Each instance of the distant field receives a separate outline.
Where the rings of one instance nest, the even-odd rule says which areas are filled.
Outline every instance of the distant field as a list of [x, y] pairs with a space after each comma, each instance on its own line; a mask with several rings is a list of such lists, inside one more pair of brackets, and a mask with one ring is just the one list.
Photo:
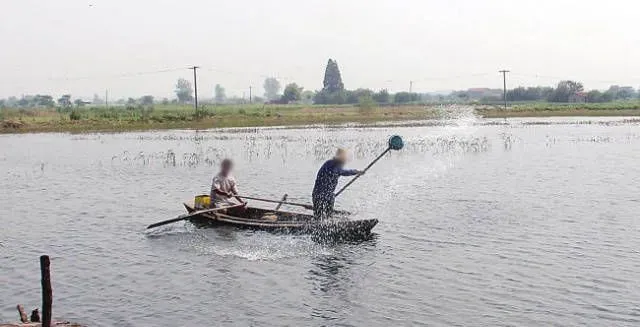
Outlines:
[[498, 105], [488, 106], [477, 106], [476, 109], [477, 114], [483, 117], [488, 118], [517, 117], [536, 117], [559, 116], [640, 116], [640, 101], [625, 101], [623, 102], [570, 104], [541, 102], [521, 103], [511, 104], [506, 111], [503, 107]]
[[240, 105], [206, 106], [197, 116], [193, 106], [169, 105], [157, 105], [152, 108], [127, 109], [123, 108], [76, 108], [68, 112], [59, 112], [54, 109], [3, 109], [0, 113], [0, 132], [8, 133], [25, 132], [57, 132], [126, 131], [133, 130], [193, 128], [198, 129], [221, 127], [241, 127], [316, 124], [335, 124], [351, 122], [369, 122], [426, 119], [437, 117], [434, 110], [421, 106], [383, 107], [362, 108], [355, 106], [315, 106], [293, 105]]
[[[159, 105], [129, 109], [122, 107], [83, 107], [60, 111], [42, 108], [24, 109], [0, 109], [0, 133], [124, 131], [158, 129], [200, 129], [220, 127], [243, 127], [318, 124], [337, 124], [351, 122], [367, 123], [372, 122], [436, 119], [447, 116], [449, 104], [441, 104], [361, 107], [352, 105], [338, 106], [296, 105], [261, 105], [206, 105], [197, 116], [193, 107], [188, 105]], [[480, 116], [485, 118], [553, 116], [640, 116], [640, 101], [630, 101], [594, 104], [560, 104], [536, 102], [511, 104], [507, 110], [497, 105], [459, 104], [463, 107], [467, 106]]]

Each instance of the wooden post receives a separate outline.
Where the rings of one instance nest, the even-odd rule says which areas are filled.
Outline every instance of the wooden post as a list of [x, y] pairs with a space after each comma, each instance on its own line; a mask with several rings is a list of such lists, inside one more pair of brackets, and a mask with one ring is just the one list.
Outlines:
[[21, 322], [24, 323], [28, 323], [29, 321], [29, 320], [25, 311], [24, 312], [24, 307], [20, 304], [18, 304], [17, 307], [17, 309], [19, 313]]
[[41, 273], [42, 295], [42, 327], [51, 327], [52, 311], [52, 303], [53, 299], [50, 275], [50, 258], [46, 255], [40, 256]]

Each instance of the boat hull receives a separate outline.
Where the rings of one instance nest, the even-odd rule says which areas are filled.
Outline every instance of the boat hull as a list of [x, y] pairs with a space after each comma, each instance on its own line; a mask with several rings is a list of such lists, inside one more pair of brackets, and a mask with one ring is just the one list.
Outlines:
[[[371, 235], [371, 231], [378, 223], [377, 219], [352, 220], [342, 219], [338, 219], [316, 220], [313, 216], [303, 214], [279, 211], [276, 212], [258, 208], [254, 208], [248, 207], [244, 214], [207, 213], [195, 216], [189, 220], [199, 227], [231, 226], [243, 229], [259, 230], [277, 233], [298, 234], [309, 234], [321, 239], [353, 239], [366, 238]], [[196, 211], [190, 204], [183, 204], [189, 213]], [[266, 219], [262, 217], [268, 217], [271, 219]]]

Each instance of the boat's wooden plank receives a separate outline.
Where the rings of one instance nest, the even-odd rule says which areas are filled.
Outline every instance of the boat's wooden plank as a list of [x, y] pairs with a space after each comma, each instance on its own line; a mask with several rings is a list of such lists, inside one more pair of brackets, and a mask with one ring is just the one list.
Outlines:
[[[236, 217], [223, 214], [218, 214], [216, 215], [211, 215], [217, 217], [208, 217], [211, 219], [215, 220], [234, 224], [238, 224], [256, 226], [278, 228], [278, 227], [285, 228], [295, 228], [302, 227], [308, 224], [308, 222], [296, 222], [298, 223], [290, 222], [285, 222], [271, 221], [267, 220], [261, 221], [256, 219], [244, 218]], [[203, 216], [207, 216], [206, 214]]]
[[[275, 231], [280, 230], [298, 233], [303, 233], [320, 234], [327, 233], [328, 237], [332, 235], [361, 235], [370, 233], [372, 228], [376, 226], [378, 222], [376, 219], [354, 220], [337, 219], [320, 221], [315, 220], [313, 216], [286, 212], [296, 219], [287, 220], [288, 217], [283, 220], [276, 220], [276, 221], [234, 216], [224, 213], [217, 212], [215, 213], [205, 213], [192, 217], [197, 225], [199, 219], [204, 222], [207, 220], [224, 225], [236, 226], [240, 228], [251, 228]], [[272, 210], [250, 207], [246, 209], [248, 216], [260, 217], [262, 214], [273, 213]], [[190, 212], [196, 210], [185, 203], [185, 208]], [[280, 212], [275, 213], [280, 215]]]

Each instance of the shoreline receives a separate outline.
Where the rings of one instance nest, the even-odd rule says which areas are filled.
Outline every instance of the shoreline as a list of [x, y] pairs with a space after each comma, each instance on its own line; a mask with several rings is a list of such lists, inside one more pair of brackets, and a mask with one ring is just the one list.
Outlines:
[[94, 113], [93, 109], [81, 109], [85, 117], [75, 120], [68, 119], [69, 115], [50, 110], [35, 110], [26, 114], [22, 110], [20, 115], [9, 116], [5, 114], [4, 119], [0, 119], [0, 134], [49, 133], [112, 133], [163, 130], [199, 130], [220, 128], [267, 127], [287, 127], [323, 125], [332, 126], [355, 124], [361, 127], [393, 125], [414, 121], [434, 121], [434, 126], [440, 121], [471, 114], [484, 119], [550, 117], [640, 117], [640, 109], [632, 108], [599, 108], [559, 106], [515, 106], [507, 110], [494, 106], [465, 106], [406, 105], [393, 107], [360, 108], [353, 106], [319, 107], [313, 106], [278, 106], [274, 107], [258, 106], [249, 107], [245, 106], [216, 108], [205, 117], [196, 120], [189, 108], [162, 108], [143, 118], [136, 116], [129, 117], [124, 115], [132, 113], [117, 109], [122, 116], [109, 117], [105, 118]]

